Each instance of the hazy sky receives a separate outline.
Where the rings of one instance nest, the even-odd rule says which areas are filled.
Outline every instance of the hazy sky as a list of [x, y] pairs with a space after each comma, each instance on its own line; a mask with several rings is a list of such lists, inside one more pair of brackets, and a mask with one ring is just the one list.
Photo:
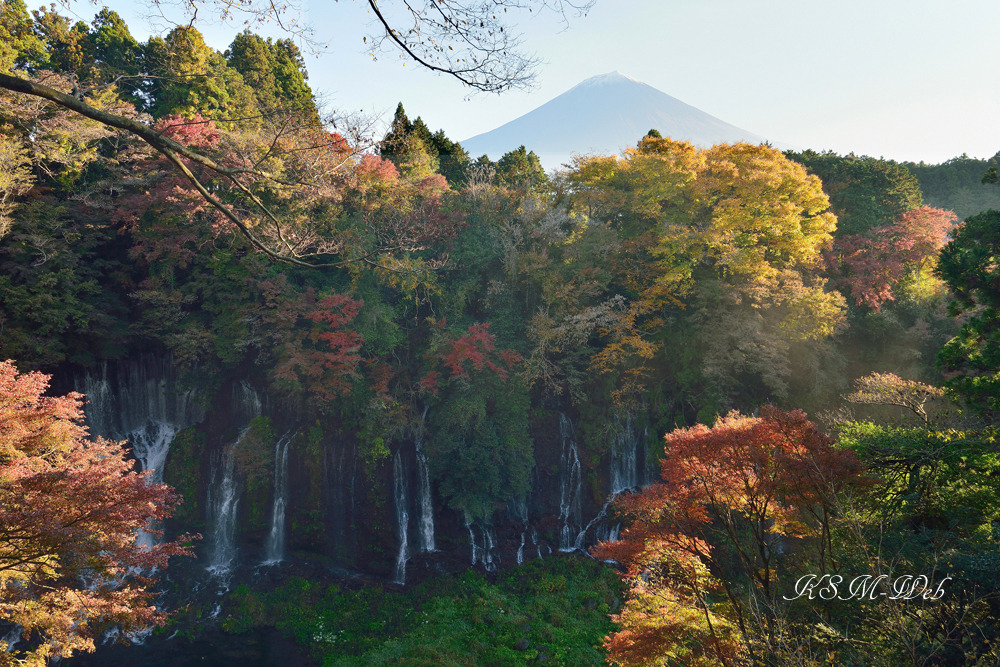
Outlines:
[[[963, 153], [988, 158], [1000, 150], [1000, 67], [994, 53], [1000, 24], [1000, 1], [990, 0], [599, 0], [586, 17], [571, 17], [567, 30], [553, 14], [519, 17], [517, 29], [525, 34], [525, 49], [543, 59], [533, 91], [473, 96], [456, 79], [427, 72], [388, 53], [374, 61], [363, 49], [362, 37], [374, 29], [366, 4], [359, 0], [313, 0], [303, 15], [328, 46], [319, 56], [306, 56], [311, 85], [340, 109], [384, 112], [387, 120], [400, 100], [411, 118], [421, 115], [432, 131], [441, 128], [456, 141], [488, 131], [533, 109], [589, 77], [616, 69], [729, 123], [776, 141], [807, 148], [826, 149], [905, 160], [939, 162]], [[117, 1], [110, 4], [121, 13], [138, 39], [146, 38], [150, 29], [131, 4]], [[200, 26], [212, 46], [224, 50], [239, 26]], [[78, 2], [73, 10], [89, 19], [90, 6]]]

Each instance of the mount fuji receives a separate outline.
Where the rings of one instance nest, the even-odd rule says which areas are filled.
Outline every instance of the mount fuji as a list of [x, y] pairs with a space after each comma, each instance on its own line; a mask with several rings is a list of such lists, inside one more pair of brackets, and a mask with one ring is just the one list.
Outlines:
[[764, 142], [766, 138], [727, 123], [639, 81], [616, 71], [589, 78], [562, 94], [532, 111], [495, 129], [460, 142], [472, 159], [486, 153], [495, 160], [505, 153], [523, 145], [537, 154], [545, 168], [551, 169], [569, 161], [572, 153], [611, 154], [634, 145], [653, 127], [664, 136], [686, 140], [703, 147], [723, 142], [730, 143], [742, 141], [757, 144]]

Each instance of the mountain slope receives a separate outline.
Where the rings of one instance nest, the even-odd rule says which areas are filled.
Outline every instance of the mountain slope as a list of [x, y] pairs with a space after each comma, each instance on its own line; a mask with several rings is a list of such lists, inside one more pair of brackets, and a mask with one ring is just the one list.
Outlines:
[[636, 143], [651, 127], [659, 130], [663, 136], [687, 140], [701, 146], [742, 141], [761, 143], [765, 138], [727, 123], [643, 83], [615, 71], [590, 78], [534, 110], [500, 127], [461, 142], [473, 158], [485, 153], [495, 160], [504, 153], [523, 145], [538, 154], [546, 168], [554, 168], [567, 161], [572, 153], [615, 153]]

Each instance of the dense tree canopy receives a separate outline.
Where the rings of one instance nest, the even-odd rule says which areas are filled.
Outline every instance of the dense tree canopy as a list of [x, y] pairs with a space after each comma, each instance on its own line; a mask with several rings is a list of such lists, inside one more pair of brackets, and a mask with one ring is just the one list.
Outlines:
[[901, 214], [893, 224], [871, 229], [863, 234], [841, 236], [835, 241], [833, 251], [827, 254], [827, 263], [834, 274], [836, 283], [844, 293], [853, 297], [856, 305], [864, 305], [878, 312], [884, 302], [895, 299], [893, 292], [908, 274], [918, 281], [930, 278], [938, 252], [945, 244], [956, 219], [954, 212], [924, 206]]
[[[291, 41], [266, 42], [247, 33], [238, 37], [225, 56], [207, 48], [193, 23], [201, 3], [187, 3], [193, 22], [173, 29], [166, 37], [155, 37], [138, 50], [121, 21], [105, 9], [95, 22], [93, 32], [81, 21], [70, 28], [68, 20], [53, 12], [37, 13], [34, 31], [42, 35], [44, 47], [27, 35], [24, 5], [4, 3], [0, 8], [12, 44], [3, 51], [8, 73], [0, 72], [0, 88], [18, 95], [34, 96], [142, 140], [170, 160], [204, 198], [258, 249], [277, 259], [302, 264], [329, 264], [345, 240], [340, 236], [318, 243], [302, 243], [259, 187], [291, 190], [321, 187], [348, 159], [328, 152], [361, 152], [366, 146], [325, 138], [305, 80], [301, 57]], [[575, 5], [567, 0], [460, 1], [430, 2], [423, 10], [405, 3], [396, 16], [389, 5], [372, 0], [368, 3], [385, 32], [372, 38], [373, 47], [390, 44], [424, 67], [452, 75], [475, 89], [497, 92], [530, 83], [534, 61], [517, 51], [518, 37], [505, 27], [503, 10], [545, 8], [564, 14], [567, 8], [583, 11], [590, 4]], [[207, 156], [199, 149], [180, 145], [152, 131], [146, 119], [133, 117], [137, 109], [109, 108], [95, 98], [94, 91], [115, 91], [114, 84], [124, 81], [121, 94], [158, 117], [201, 114], [248, 129], [262, 124], [263, 136], [244, 137], [244, 150], [223, 145], [227, 152]], [[207, 3], [227, 19], [242, 13], [253, 21], [282, 20], [289, 6], [252, 2], [239, 5]], [[214, 195], [214, 185], [195, 175], [185, 161], [205, 167], [231, 185], [243, 201], [230, 203]], [[441, 135], [438, 140], [456, 179], [461, 179], [462, 151]], [[281, 156], [323, 167], [306, 175], [277, 168]], [[31, 80], [51, 67], [67, 76], [62, 82]], [[259, 218], [275, 232], [273, 242], [254, 231]], [[394, 27], [397, 21], [413, 21], [415, 27], [405, 32]], [[317, 239], [316, 224], [305, 235]], [[280, 90], [281, 109], [273, 108]], [[257, 150], [245, 150], [256, 140]], [[304, 155], [307, 149], [321, 157]]]
[[309, 115], [317, 114], [311, 89], [306, 82], [307, 76], [303, 58], [298, 48], [290, 39], [266, 40], [246, 30], [236, 37], [225, 54], [228, 65], [242, 75], [244, 83], [252, 90], [258, 108], [264, 110], [286, 107], [296, 108]]
[[1000, 407], [1000, 292], [997, 288], [997, 257], [1000, 252], [1000, 212], [990, 211], [968, 218], [954, 233], [954, 237], [941, 251], [937, 271], [938, 275], [946, 282], [955, 299], [949, 308], [950, 315], [957, 316], [967, 312], [967, 319], [958, 335], [945, 345], [938, 358], [943, 368], [957, 374], [946, 382], [946, 386], [980, 410], [997, 411]]
[[779, 398], [787, 395], [792, 368], [789, 355], [800, 351], [812, 356], [843, 322], [844, 298], [827, 288], [822, 272], [822, 251], [829, 246], [836, 222], [819, 180], [772, 148], [737, 143], [700, 150], [686, 142], [648, 136], [622, 157], [582, 157], [566, 178], [573, 210], [587, 226], [588, 233], [614, 236], [613, 286], [634, 302], [633, 326], [648, 327], [646, 334], [621, 336], [633, 346], [666, 317], [673, 319], [672, 326], [661, 328], [651, 339], [681, 339], [697, 371], [681, 375], [717, 400], [712, 411], [741, 404], [741, 385]]
[[496, 174], [500, 183], [508, 187], [532, 190], [547, 184], [548, 178], [537, 155], [532, 151], [527, 150], [523, 145], [503, 155], [498, 161], [496, 167]]
[[964, 154], [936, 165], [923, 163], [904, 163], [919, 182], [925, 203], [934, 207], [953, 210], [960, 220], [991, 209], [1000, 209], [1000, 188], [992, 187], [988, 178], [984, 178], [984, 174], [996, 173], [996, 168], [1000, 161], [1000, 153], [989, 159], [975, 159]]
[[813, 150], [800, 153], [788, 152], [789, 158], [803, 164], [809, 172], [816, 175], [822, 180], [824, 189], [830, 199], [831, 208], [838, 220], [836, 236], [863, 234], [872, 229], [890, 224], [901, 214], [920, 206], [922, 202], [922, 193], [918, 181], [904, 165], [888, 160], [850, 154], [844, 157], [832, 152], [817, 153]]

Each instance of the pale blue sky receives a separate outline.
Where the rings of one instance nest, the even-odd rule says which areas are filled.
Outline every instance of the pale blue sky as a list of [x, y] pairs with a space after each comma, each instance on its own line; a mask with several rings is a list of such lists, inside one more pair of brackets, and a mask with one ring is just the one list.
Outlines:
[[[734, 125], [788, 144], [906, 160], [938, 162], [963, 153], [986, 158], [1000, 150], [1000, 74], [995, 48], [1000, 25], [1000, 3], [995, 0], [952, 0], [933, 2], [894, 0], [599, 0], [587, 17], [572, 18], [566, 31], [552, 14], [518, 20], [528, 50], [543, 59], [533, 91], [473, 96], [454, 79], [421, 70], [388, 53], [374, 62], [362, 48], [370, 19], [366, 4], [358, 0], [311, 0], [303, 17], [329, 45], [321, 55], [307, 57], [311, 85], [344, 110], [383, 111], [388, 119], [400, 100], [411, 117], [422, 116], [433, 131], [442, 127], [451, 139], [461, 140], [492, 129], [531, 110], [589, 77], [616, 69]], [[144, 39], [151, 31], [134, 4], [115, 1], [110, 4], [123, 15], [137, 38]], [[200, 26], [212, 46], [224, 50], [240, 26]], [[72, 9], [89, 20], [92, 7], [78, 2]]]

